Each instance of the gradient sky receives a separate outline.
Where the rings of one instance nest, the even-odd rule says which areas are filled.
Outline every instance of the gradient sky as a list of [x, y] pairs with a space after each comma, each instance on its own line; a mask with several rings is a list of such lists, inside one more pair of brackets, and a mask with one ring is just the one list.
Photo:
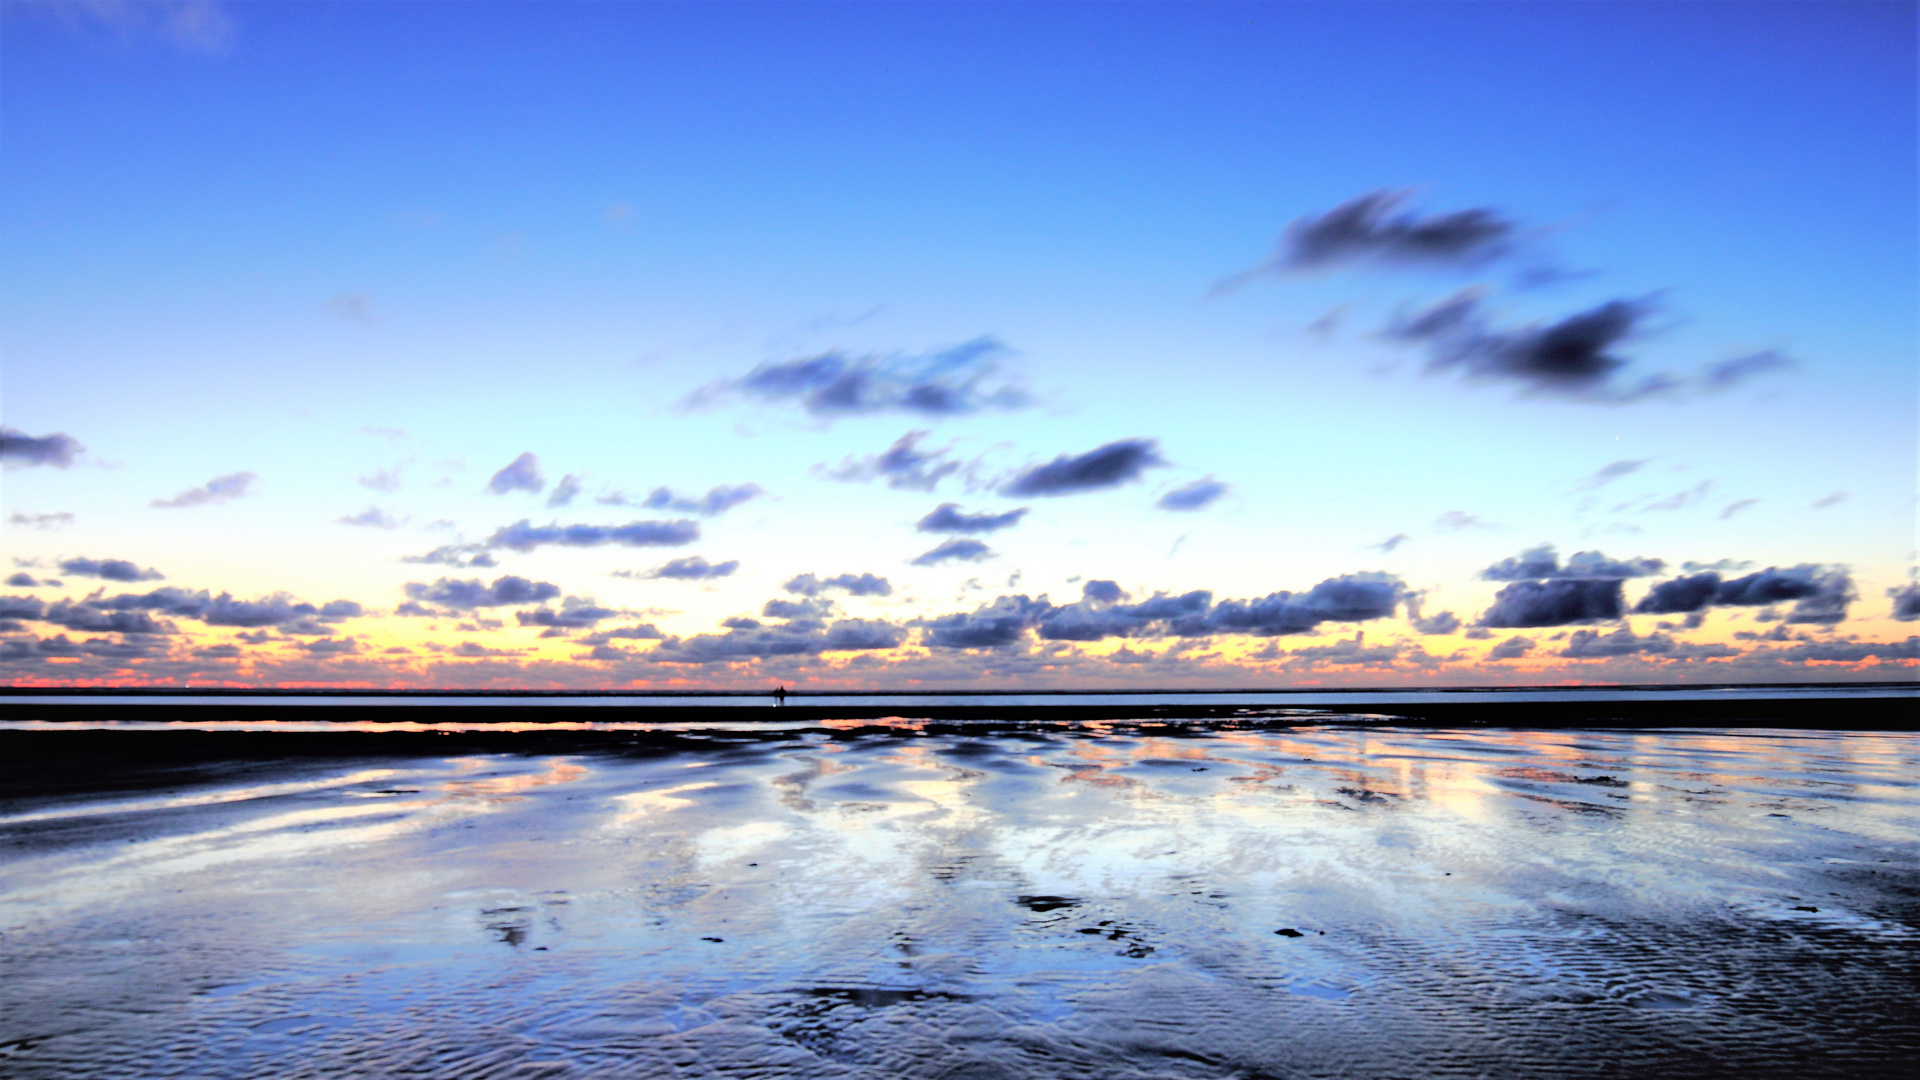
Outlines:
[[1916, 34], [1912, 3], [785, 5], [26, 3], [0, 14], [0, 335], [6, 445], [2, 661], [14, 684], [738, 687], [1268, 686], [1905, 679], [1916, 667]]

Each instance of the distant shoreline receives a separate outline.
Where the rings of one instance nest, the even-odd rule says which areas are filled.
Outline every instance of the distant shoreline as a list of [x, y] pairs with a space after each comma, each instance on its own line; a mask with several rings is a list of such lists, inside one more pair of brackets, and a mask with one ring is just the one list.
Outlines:
[[1201, 690], [788, 692], [783, 703], [768, 691], [627, 692], [609, 691], [417, 691], [36, 689], [0, 689], [0, 722], [68, 725], [254, 723], [306, 723], [442, 725], [648, 724], [860, 721], [901, 719], [962, 722], [1247, 721], [1314, 723], [1363, 718], [1442, 726], [1536, 727], [1586, 723], [1638, 726], [1756, 725], [1855, 729], [1911, 728], [1920, 703], [1920, 683], [1651, 686]]

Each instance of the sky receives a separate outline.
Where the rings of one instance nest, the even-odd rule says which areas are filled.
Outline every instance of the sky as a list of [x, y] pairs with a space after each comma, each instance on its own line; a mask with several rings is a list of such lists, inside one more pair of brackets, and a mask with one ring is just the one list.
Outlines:
[[919, 689], [1668, 684], [1912, 680], [1918, 667], [1916, 9], [1912, 3], [643, 4], [549, 3], [93, 3], [0, 7], [0, 538], [0, 677], [15, 685]]

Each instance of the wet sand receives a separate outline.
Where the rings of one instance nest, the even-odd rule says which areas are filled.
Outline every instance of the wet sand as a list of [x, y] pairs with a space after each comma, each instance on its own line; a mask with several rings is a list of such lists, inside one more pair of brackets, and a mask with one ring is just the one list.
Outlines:
[[0, 1074], [23, 1077], [946, 1077], [1907, 1076], [1920, 1049], [1920, 740], [1906, 733], [1814, 730], [1435, 729], [1251, 720], [1187, 724], [1070, 721], [992, 724], [794, 720], [777, 727], [716, 723], [670, 731], [324, 732], [0, 731]]

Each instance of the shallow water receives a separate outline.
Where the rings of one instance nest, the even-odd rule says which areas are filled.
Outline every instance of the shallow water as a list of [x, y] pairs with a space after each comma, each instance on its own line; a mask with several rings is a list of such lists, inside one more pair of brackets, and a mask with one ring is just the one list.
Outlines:
[[1920, 739], [1901, 733], [1412, 729], [1372, 726], [923, 726], [683, 730], [670, 746], [550, 755], [399, 756], [289, 762], [231, 781], [0, 804], [0, 1073], [23, 1077], [1256, 1077], [1904, 1075], [1920, 1049]]

